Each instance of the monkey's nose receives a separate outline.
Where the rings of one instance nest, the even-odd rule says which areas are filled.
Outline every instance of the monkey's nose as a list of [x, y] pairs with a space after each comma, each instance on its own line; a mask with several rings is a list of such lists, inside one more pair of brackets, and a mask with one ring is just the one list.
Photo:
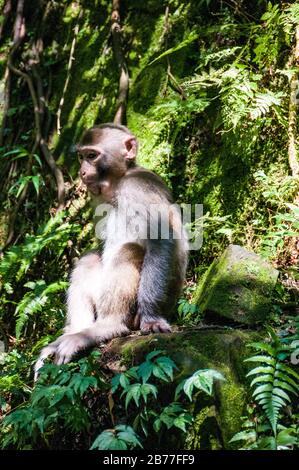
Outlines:
[[87, 176], [86, 175], [86, 171], [82, 171], [81, 169], [80, 173], [81, 177]]

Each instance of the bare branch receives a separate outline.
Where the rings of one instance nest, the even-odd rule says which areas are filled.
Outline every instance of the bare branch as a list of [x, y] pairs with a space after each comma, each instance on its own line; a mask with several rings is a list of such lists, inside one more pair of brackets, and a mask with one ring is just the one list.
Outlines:
[[112, 36], [113, 46], [114, 53], [119, 70], [120, 74], [119, 83], [119, 95], [118, 95], [116, 112], [114, 118], [114, 124], [122, 124], [126, 122], [126, 112], [127, 102], [129, 87], [129, 75], [128, 70], [123, 51], [122, 42], [123, 42], [121, 25], [120, 18], [120, 8], [121, 0], [113, 0], [112, 4], [111, 25], [111, 32]]
[[[32, 156], [39, 146], [45, 159], [52, 172], [56, 181], [58, 196], [58, 211], [64, 208], [65, 191], [63, 173], [57, 166], [54, 158], [48, 147], [46, 142], [43, 137], [42, 130], [42, 120], [45, 109], [45, 100], [42, 83], [37, 69], [37, 65], [40, 60], [39, 56], [43, 46], [42, 41], [38, 43], [34, 49], [37, 64], [33, 64], [33, 73], [35, 74], [37, 82], [37, 93], [35, 90], [31, 76], [18, 68], [14, 65], [13, 60], [15, 54], [25, 36], [26, 31], [24, 13], [24, 0], [18, 0], [14, 29], [13, 45], [9, 54], [7, 64], [8, 70], [21, 78], [27, 83], [32, 100], [33, 106], [35, 125], [35, 141], [29, 159], [27, 163], [26, 174], [30, 174], [32, 166]], [[16, 219], [18, 212], [26, 197], [29, 185], [28, 182], [24, 187], [10, 216], [8, 234], [4, 248], [5, 248], [13, 241], [14, 235], [14, 230]]]

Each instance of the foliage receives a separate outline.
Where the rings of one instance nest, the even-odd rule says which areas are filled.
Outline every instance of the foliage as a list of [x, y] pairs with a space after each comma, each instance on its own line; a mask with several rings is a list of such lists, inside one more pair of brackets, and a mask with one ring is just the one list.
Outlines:
[[87, 358], [79, 360], [77, 364], [72, 363], [60, 367], [50, 364], [44, 365], [37, 383], [31, 392], [28, 401], [7, 415], [2, 422], [2, 447], [33, 448], [37, 445], [44, 445], [49, 446], [50, 442], [60, 430], [68, 431], [73, 434], [88, 430], [90, 426], [90, 416], [88, 402], [98, 389], [106, 389], [106, 383], [98, 365], [98, 353], [94, 352]]
[[118, 425], [112, 430], [108, 430], [104, 431], [99, 435], [91, 446], [91, 451], [96, 449], [101, 450], [126, 450], [129, 448], [142, 447], [138, 438], [133, 428], [129, 426], [122, 425]]
[[[63, 303], [62, 297], [68, 284], [65, 280], [59, 279], [52, 281], [46, 268], [55, 263], [61, 263], [70, 239], [77, 236], [80, 232], [80, 226], [76, 223], [72, 223], [66, 220], [65, 214], [61, 212], [49, 220], [39, 228], [36, 235], [26, 235], [23, 244], [15, 245], [8, 249], [0, 261], [0, 269], [2, 297], [2, 302], [5, 307], [0, 314], [0, 319], [6, 320], [9, 316], [15, 319], [14, 332], [17, 339], [26, 335], [30, 336], [37, 325], [41, 326], [48, 322], [48, 328], [56, 318], [61, 320]], [[47, 263], [47, 257], [52, 256], [54, 252], [56, 257]], [[45, 272], [41, 270], [42, 264], [40, 259], [44, 260]], [[13, 325], [11, 319], [9, 325]]]
[[[292, 415], [289, 410], [293, 401], [295, 412], [295, 404], [294, 399], [298, 397], [299, 375], [293, 368], [286, 364], [286, 359], [290, 359], [294, 350], [294, 344], [280, 340], [273, 330], [269, 329], [271, 339], [270, 343], [263, 342], [253, 343], [249, 345], [258, 353], [246, 359], [245, 362], [253, 362], [259, 364], [249, 371], [247, 377], [253, 378], [250, 385], [253, 389], [252, 397], [255, 403], [259, 405], [257, 416], [253, 414], [253, 410], [248, 409], [252, 419], [244, 418], [243, 430], [236, 434], [231, 440], [231, 442], [245, 441], [247, 449], [258, 449], [287, 450], [299, 446], [299, 431], [296, 413]], [[287, 422], [290, 420], [288, 416], [292, 416], [291, 424], [283, 425], [283, 421]]]
[[132, 367], [125, 372], [117, 374], [111, 381], [111, 390], [112, 394], [118, 393], [119, 398], [124, 402], [124, 406], [128, 414], [131, 426], [118, 425], [112, 430], [103, 431], [96, 439], [91, 448], [95, 448], [103, 450], [124, 449], [137, 446], [141, 447], [151, 445], [156, 433], [160, 442], [165, 431], [173, 429], [185, 434], [192, 421], [192, 416], [183, 404], [184, 394], [192, 401], [195, 389], [211, 395], [214, 380], [224, 380], [223, 376], [218, 372], [210, 369], [197, 371], [190, 377], [180, 382], [176, 387], [174, 401], [170, 401], [168, 396], [165, 406], [163, 406], [163, 387], [174, 380], [174, 372], [177, 368], [174, 362], [160, 350], [156, 350], [147, 354], [144, 362], [137, 366]]
[[70, 235], [80, 231], [80, 226], [67, 223], [69, 222], [62, 223], [64, 214], [61, 212], [54, 217], [49, 219], [38, 231], [37, 235], [26, 235], [23, 245], [15, 245], [8, 250], [5, 255], [0, 264], [0, 273], [6, 283], [12, 280], [19, 281], [27, 272], [35, 258], [46, 248], [51, 247], [51, 244], [54, 244], [58, 259], [61, 256], [69, 239]]
[[68, 284], [68, 283], [60, 281], [61, 282], [54, 282], [49, 285], [46, 284], [44, 280], [39, 280], [35, 282], [29, 282], [24, 285], [24, 287], [28, 287], [32, 291], [25, 294], [21, 301], [19, 302], [15, 312], [17, 317], [16, 324], [16, 338], [19, 339], [26, 323], [28, 322], [29, 317], [41, 312], [46, 305], [53, 300], [53, 296], [60, 292], [65, 290]]
[[[11, 354], [5, 358], [0, 378], [1, 405], [4, 416], [1, 426], [1, 447], [25, 449], [51, 447], [60, 433], [71, 436], [88, 431], [93, 435], [102, 418], [94, 420], [92, 402], [94, 407], [98, 407], [97, 395], [108, 392], [107, 379], [101, 371], [98, 352], [93, 352], [88, 358], [80, 359], [77, 364], [73, 363], [61, 366], [46, 363], [41, 370], [38, 381], [33, 389], [26, 387], [25, 382], [20, 382], [21, 371], [26, 363], [18, 354]], [[192, 421], [192, 417], [184, 404], [184, 394], [192, 401], [195, 388], [211, 395], [214, 380], [223, 380], [221, 374], [212, 370], [196, 371], [192, 377], [185, 379], [177, 386], [173, 403], [168, 398], [166, 407], [161, 407], [160, 397], [164, 401], [163, 395], [164, 387], [174, 380], [174, 372], [177, 368], [174, 362], [161, 351], [157, 350], [148, 354], [142, 363], [114, 376], [111, 381], [111, 394], [119, 394], [118, 409], [119, 414], [122, 406], [130, 412], [128, 420], [132, 424], [120, 424], [111, 429], [104, 430], [97, 436], [92, 444], [91, 449], [111, 450], [141, 447], [152, 441], [154, 434], [160, 438], [163, 430], [176, 429], [184, 435]], [[14, 409], [10, 410], [4, 398], [11, 392], [26, 393], [26, 400]], [[111, 406], [110, 413], [114, 412]]]

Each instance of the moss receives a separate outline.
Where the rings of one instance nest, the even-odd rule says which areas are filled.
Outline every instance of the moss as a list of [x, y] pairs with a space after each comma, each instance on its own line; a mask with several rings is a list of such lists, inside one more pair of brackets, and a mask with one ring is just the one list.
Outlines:
[[277, 281], [278, 273], [272, 266], [254, 254], [235, 245], [230, 245], [220, 258], [214, 261], [201, 282], [196, 292], [194, 300], [197, 304], [202, 312], [207, 312], [212, 313], [240, 322], [248, 324], [253, 324], [267, 320], [271, 306], [271, 295]]
[[[241, 418], [244, 414], [248, 396], [248, 392], [245, 387], [236, 382], [231, 378], [219, 387], [219, 406], [217, 409], [219, 416], [219, 421], [221, 424], [221, 432], [224, 448], [232, 448], [234, 447], [229, 441], [240, 429]], [[229, 377], [229, 371], [227, 371], [226, 377]]]
[[184, 448], [187, 450], [193, 449], [216, 450], [223, 448], [223, 445], [221, 437], [221, 433], [217, 419], [217, 416], [215, 406], [206, 406], [199, 411], [195, 416], [193, 424], [186, 437], [185, 442]]

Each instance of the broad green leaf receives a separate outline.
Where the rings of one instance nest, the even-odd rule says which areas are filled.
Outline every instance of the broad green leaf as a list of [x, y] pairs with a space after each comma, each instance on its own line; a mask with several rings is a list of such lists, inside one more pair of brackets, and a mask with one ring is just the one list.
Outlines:
[[154, 365], [153, 364], [153, 363], [148, 360], [147, 360], [140, 365], [138, 369], [138, 374], [139, 378], [141, 378], [143, 383], [147, 382], [147, 381], [153, 372]]

